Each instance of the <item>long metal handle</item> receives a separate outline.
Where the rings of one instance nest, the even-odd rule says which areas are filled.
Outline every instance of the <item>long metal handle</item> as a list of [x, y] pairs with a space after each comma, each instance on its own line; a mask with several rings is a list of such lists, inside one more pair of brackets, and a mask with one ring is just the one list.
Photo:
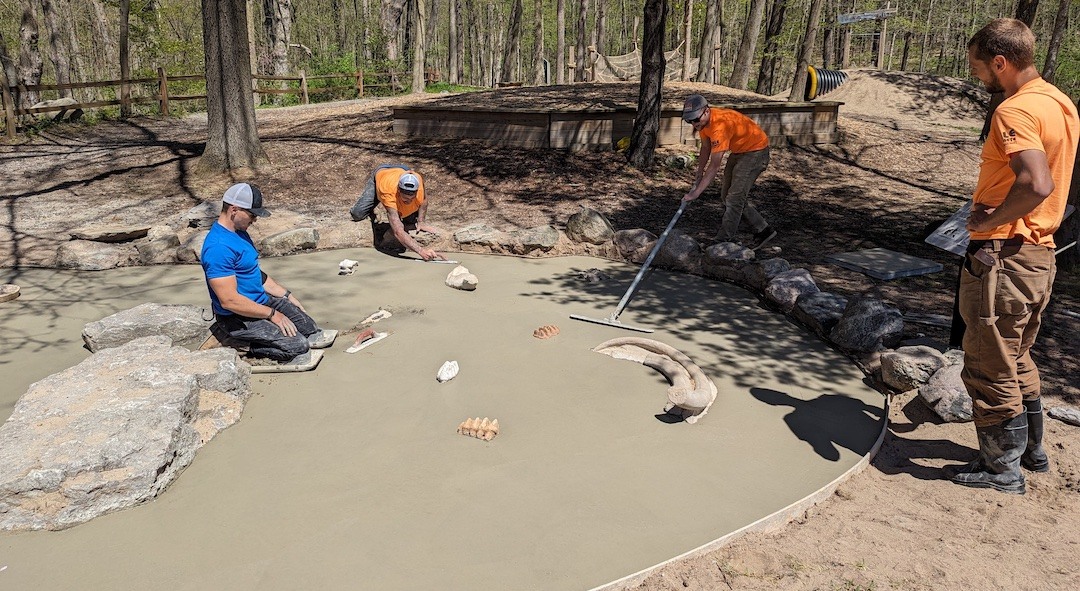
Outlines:
[[683, 213], [689, 201], [681, 201], [679, 208], [658, 239], [632, 283], [622, 298], [614, 312], [610, 315], [609, 320], [616, 321], [628, 303], [633, 294], [648, 268], [657, 254], [673, 228]]

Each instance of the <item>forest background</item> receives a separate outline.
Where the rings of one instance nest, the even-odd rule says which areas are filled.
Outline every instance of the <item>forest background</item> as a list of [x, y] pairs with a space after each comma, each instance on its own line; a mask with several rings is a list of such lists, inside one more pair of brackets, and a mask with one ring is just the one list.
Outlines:
[[[419, 59], [428, 91], [486, 88], [509, 84], [549, 84], [589, 80], [589, 63], [598, 55], [622, 55], [641, 48], [643, 0], [247, 0], [254, 74], [285, 76], [304, 70], [308, 76], [363, 70], [370, 84], [393, 79], [389, 93], [420, 89], [411, 73]], [[665, 50], [673, 51], [668, 76], [751, 90], [767, 95], [785, 93], [793, 78], [799, 46], [816, 3], [821, 16], [810, 64], [825, 69], [871, 67], [967, 78], [966, 40], [993, 16], [1028, 13], [1038, 40], [1036, 66], [1074, 99], [1080, 96], [1080, 36], [1067, 30], [1080, 16], [1080, 0], [970, 0], [958, 2], [927, 0], [881, 2], [874, 0], [673, 0], [666, 3]], [[204, 68], [201, 3], [190, 0], [0, 0], [0, 56], [9, 85], [60, 84], [120, 79], [120, 37], [127, 35], [131, 78], [155, 77], [160, 66], [170, 76], [201, 74]], [[24, 103], [72, 95], [79, 101], [114, 99], [114, 86], [23, 95]], [[867, 20], [839, 26], [839, 14], [868, 12], [888, 8], [897, 10], [887, 21]], [[175, 91], [197, 94], [203, 81], [186, 81]], [[697, 75], [682, 74], [691, 58], [701, 60]], [[177, 106], [183, 111], [205, 110], [205, 103], [194, 101]], [[276, 104], [296, 103], [297, 95], [278, 95]], [[324, 93], [322, 99], [352, 98], [347, 87], [339, 95]], [[884, 43], [880, 65], [878, 42]]]

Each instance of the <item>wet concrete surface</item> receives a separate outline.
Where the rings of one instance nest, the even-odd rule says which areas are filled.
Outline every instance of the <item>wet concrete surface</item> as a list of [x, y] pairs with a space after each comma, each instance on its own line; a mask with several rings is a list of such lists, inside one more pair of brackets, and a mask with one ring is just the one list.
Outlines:
[[[452, 267], [395, 258], [365, 248], [264, 259], [264, 269], [296, 293], [322, 326], [346, 330], [382, 306], [395, 315], [375, 326], [394, 334], [358, 354], [343, 353], [356, 335], [342, 334], [314, 373], [255, 375], [244, 418], [201, 449], [190, 467], [156, 500], [59, 532], [0, 533], [0, 589], [297, 589], [587, 589], [640, 570], [723, 536], [806, 496], [854, 466], [870, 449], [882, 427], [884, 401], [849, 361], [737, 286], [664, 271], [651, 272], [620, 320], [657, 329], [651, 336], [569, 319], [571, 313], [603, 318], [611, 313], [637, 270], [635, 266], [579, 257], [540, 259], [455, 254], [481, 280], [476, 292], [455, 291], [442, 283]], [[160, 266], [87, 273], [46, 270], [0, 270], [0, 282], [21, 284], [23, 297], [0, 305], [0, 421], [30, 384], [88, 357], [80, 336], [83, 324], [144, 302], [209, 304], [199, 266]], [[592, 352], [591, 347], [617, 336], [653, 337], [688, 354], [715, 381], [720, 393], [708, 415], [695, 425], [660, 420], [668, 385], [659, 372]], [[476, 416], [498, 418], [502, 433], [489, 443], [454, 433], [461, 420]], [[460, 374], [442, 385], [434, 375], [446, 360], [459, 361]], [[536, 340], [531, 331], [548, 323], [562, 329], [554, 339]], [[336, 275], [342, 258], [361, 261], [355, 275]], [[591, 283], [577, 274], [597, 266], [611, 278]]]

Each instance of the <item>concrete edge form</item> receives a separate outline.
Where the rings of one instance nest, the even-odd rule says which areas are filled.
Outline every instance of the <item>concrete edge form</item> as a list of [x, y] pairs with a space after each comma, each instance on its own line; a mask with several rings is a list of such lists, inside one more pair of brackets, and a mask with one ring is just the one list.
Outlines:
[[891, 405], [891, 395], [886, 395], [882, 428], [875, 442], [867, 454], [857, 463], [848, 470], [815, 492], [771, 514], [741, 528], [675, 557], [619, 579], [593, 588], [588, 591], [625, 591], [633, 589], [640, 585], [645, 579], [668, 566], [684, 560], [697, 557], [722, 548], [751, 533], [765, 533], [779, 529], [791, 522], [797, 515], [819, 504], [833, 494], [839, 486], [864, 470], [874, 458], [880, 449], [889, 426], [888, 411]]

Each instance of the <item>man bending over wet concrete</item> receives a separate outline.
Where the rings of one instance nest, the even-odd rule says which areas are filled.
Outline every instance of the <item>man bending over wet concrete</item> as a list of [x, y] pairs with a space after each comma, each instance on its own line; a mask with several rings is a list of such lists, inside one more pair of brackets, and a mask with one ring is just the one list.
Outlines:
[[395, 164], [385, 164], [378, 167], [372, 174], [362, 194], [349, 212], [353, 220], [357, 222], [369, 217], [375, 231], [375, 243], [378, 248], [382, 240], [382, 232], [378, 231], [374, 211], [377, 204], [381, 203], [386, 211], [390, 228], [394, 237], [400, 245], [416, 253], [424, 260], [446, 260], [444, 256], [435, 251], [420, 244], [410, 233], [419, 231], [437, 234], [443, 233], [438, 228], [426, 223], [428, 202], [425, 195], [422, 176], [405, 165]]
[[263, 207], [263, 196], [256, 186], [246, 183], [232, 185], [224, 194], [221, 212], [204, 241], [200, 257], [218, 327], [229, 336], [222, 344], [247, 347], [250, 355], [301, 366], [311, 360], [309, 348], [325, 348], [332, 344], [337, 331], [322, 331], [307, 313], [295, 295], [261, 270], [258, 261], [259, 255], [247, 230], [260, 217], [269, 217], [271, 213]]

